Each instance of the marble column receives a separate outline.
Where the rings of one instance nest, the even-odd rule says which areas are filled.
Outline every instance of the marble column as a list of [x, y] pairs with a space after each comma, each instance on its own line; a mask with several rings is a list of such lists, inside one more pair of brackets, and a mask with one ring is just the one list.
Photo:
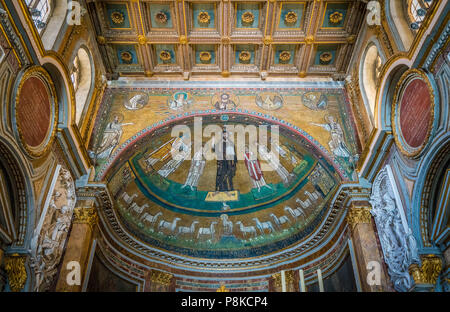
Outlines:
[[[84, 203], [82, 207], [74, 209], [74, 218], [72, 227], [68, 241], [56, 288], [56, 291], [81, 292], [86, 272], [92, 244], [93, 240], [93, 234], [95, 225], [98, 219], [95, 206], [93, 208], [93, 203], [89, 201]], [[69, 285], [67, 282], [67, 276], [74, 271], [73, 267], [67, 268], [69, 263], [73, 261], [79, 262], [81, 282], [79, 285]]]
[[[370, 212], [371, 208], [370, 203], [365, 202], [352, 202], [348, 210], [347, 220], [351, 233], [351, 238], [355, 254], [362, 292], [368, 292], [393, 291], [390, 282], [384, 262], [382, 250], [377, 241], [374, 223]], [[380, 283], [376, 283], [376, 272], [379, 268], [379, 278]], [[371, 283], [368, 282], [368, 276]]]
[[409, 290], [416, 292], [429, 292], [434, 291], [436, 285], [437, 279], [441, 271], [443, 266], [441, 257], [431, 254], [421, 256], [421, 265], [414, 263], [410, 265], [409, 270], [410, 275], [414, 278], [414, 286]]
[[[286, 292], [299, 292], [299, 274], [298, 270], [293, 271], [291, 270], [286, 270], [285, 273]], [[269, 281], [269, 291], [272, 292], [282, 292], [283, 289], [282, 284], [282, 279], [281, 272], [275, 274], [273, 274]]]
[[175, 280], [172, 274], [166, 272], [155, 270], [151, 270], [146, 273], [145, 277], [145, 281], [144, 292], [175, 292]]

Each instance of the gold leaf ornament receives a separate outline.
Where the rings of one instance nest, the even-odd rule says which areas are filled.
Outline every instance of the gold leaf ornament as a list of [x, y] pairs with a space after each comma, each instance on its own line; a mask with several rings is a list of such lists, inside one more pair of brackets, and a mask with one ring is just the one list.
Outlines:
[[335, 24], [337, 24], [342, 21], [343, 17], [343, 14], [341, 12], [335, 11], [337, 12], [333, 12], [330, 16], [329, 19], [330, 23]]
[[123, 13], [119, 11], [114, 11], [113, 13], [112, 11], [111, 18], [112, 22], [117, 25], [121, 24], [125, 21], [125, 17]]

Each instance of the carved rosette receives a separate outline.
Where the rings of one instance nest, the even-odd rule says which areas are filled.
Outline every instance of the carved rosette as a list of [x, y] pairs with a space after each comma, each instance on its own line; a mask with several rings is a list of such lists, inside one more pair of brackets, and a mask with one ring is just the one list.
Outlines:
[[253, 24], [255, 18], [253, 13], [249, 11], [247, 11], [242, 14], [241, 19], [243, 25], [249, 26]]
[[285, 16], [284, 20], [286, 24], [290, 26], [295, 24], [297, 22], [298, 16], [294, 11], [289, 11]]
[[123, 13], [119, 11], [114, 11], [111, 15], [111, 19], [113, 23], [113, 24], [118, 25], [122, 24], [125, 20], [125, 17]]
[[290, 61], [291, 57], [291, 53], [288, 51], [282, 51], [279, 55], [279, 60], [281, 64], [286, 63]]
[[329, 64], [331, 61], [333, 57], [332, 53], [327, 51], [326, 51], [322, 53], [321, 53], [319, 57], [320, 59], [320, 63], [323, 65]]
[[74, 224], [88, 224], [92, 229], [95, 224], [96, 224], [98, 220], [98, 216], [96, 211], [95, 208], [75, 208], [74, 211]]
[[347, 219], [348, 224], [353, 228], [355, 225], [363, 223], [371, 223], [372, 219], [371, 213], [370, 212], [371, 208], [369, 207], [354, 207], [349, 209]]
[[335, 24], [337, 24], [342, 21], [343, 17], [343, 14], [337, 11], [330, 14], [329, 19], [330, 23]]
[[415, 284], [428, 284], [435, 285], [438, 277], [442, 269], [442, 259], [436, 255], [430, 254], [422, 257], [422, 265], [420, 266], [415, 263], [410, 266], [409, 271], [414, 280]]
[[251, 58], [251, 53], [248, 51], [241, 51], [239, 55], [239, 59], [241, 63], [246, 64], [248, 64], [250, 62]]
[[6, 257], [4, 261], [5, 261], [4, 265], [7, 273], [10, 287], [13, 292], [17, 292], [21, 291], [24, 287], [27, 279], [27, 274], [25, 266], [26, 257], [18, 254], [13, 254]]

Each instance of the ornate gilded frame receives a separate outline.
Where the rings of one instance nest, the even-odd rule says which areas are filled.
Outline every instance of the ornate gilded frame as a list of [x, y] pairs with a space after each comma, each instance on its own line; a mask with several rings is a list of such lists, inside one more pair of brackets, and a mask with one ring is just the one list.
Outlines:
[[[47, 153], [53, 142], [57, 128], [58, 114], [58, 103], [56, 90], [52, 79], [48, 73], [43, 67], [37, 66], [31, 66], [19, 77], [20, 81], [16, 89], [14, 97], [15, 99], [13, 111], [14, 111], [14, 126], [19, 138], [19, 142], [29, 156], [33, 158], [38, 158]], [[17, 124], [18, 115], [17, 108], [24, 83], [30, 78], [35, 77], [41, 80], [46, 87], [49, 97], [51, 108], [51, 113], [49, 125], [45, 138], [38, 146], [34, 147], [28, 145], [25, 141], [22, 129]]]
[[[394, 139], [397, 146], [402, 154], [410, 158], [418, 158], [430, 140], [430, 136], [431, 136], [435, 119], [435, 93], [428, 77], [424, 71], [414, 68], [406, 71], [400, 78], [395, 90], [392, 109], [391, 112], [391, 121]], [[428, 125], [426, 137], [420, 146], [416, 148], [412, 147], [404, 140], [399, 123], [399, 108], [404, 91], [409, 84], [413, 79], [419, 79], [426, 83], [430, 94], [430, 103], [431, 107], [430, 112], [430, 120]]]

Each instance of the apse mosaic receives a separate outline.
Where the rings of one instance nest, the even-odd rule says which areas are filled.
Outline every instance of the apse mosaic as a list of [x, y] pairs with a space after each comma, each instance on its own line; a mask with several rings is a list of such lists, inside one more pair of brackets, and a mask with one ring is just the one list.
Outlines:
[[[341, 180], [352, 179], [356, 155], [354, 139], [349, 134], [345, 108], [344, 95], [340, 89], [321, 90], [291, 89], [210, 89], [206, 88], [178, 89], [161, 88], [124, 90], [118, 88], [108, 90], [97, 120], [89, 152], [96, 168], [96, 179], [107, 182], [121, 221], [136, 237], [154, 247], [195, 257], [220, 258], [253, 257], [285, 248], [301, 240], [315, 229], [328, 208], [327, 204]], [[244, 129], [244, 140], [239, 139], [239, 129]], [[248, 129], [259, 129], [255, 137]]]

